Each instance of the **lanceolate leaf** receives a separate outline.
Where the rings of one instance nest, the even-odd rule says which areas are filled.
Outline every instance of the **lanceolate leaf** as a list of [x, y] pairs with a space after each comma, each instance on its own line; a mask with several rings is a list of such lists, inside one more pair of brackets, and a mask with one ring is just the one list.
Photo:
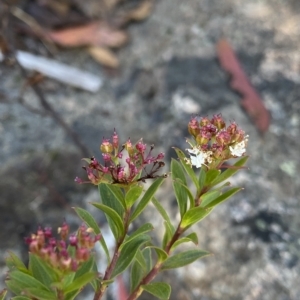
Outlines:
[[116, 185], [112, 184], [107, 184], [106, 183], [107, 187], [116, 198], [117, 199], [118, 199], [121, 204], [122, 205], [124, 209], [126, 209], [125, 198], [125, 197], [120, 187]]
[[122, 201], [121, 198], [120, 191], [118, 191], [119, 187], [107, 184], [106, 184], [101, 183], [98, 187], [102, 203], [110, 208], [119, 214], [120, 217], [122, 218], [125, 208], [125, 201]]
[[90, 203], [94, 206], [99, 209], [103, 211], [108, 218], [109, 224], [113, 223], [114, 225], [115, 226], [110, 226], [111, 229], [116, 239], [116, 240], [120, 237], [124, 235], [124, 226], [121, 217], [111, 208], [105, 205], [97, 203]]
[[169, 299], [171, 291], [171, 288], [169, 284], [162, 282], [153, 282], [155, 283], [150, 283], [146, 285], [142, 285], [142, 287], [144, 290], [158, 298], [158, 299], [165, 300]]
[[141, 245], [142, 245], [146, 242], [149, 241], [149, 236], [145, 235], [140, 235], [125, 245], [121, 251], [119, 258], [114, 269], [112, 273], [111, 279], [112, 279], [124, 271], [131, 263], [135, 257], [137, 252]]
[[200, 199], [201, 199], [201, 202], [200, 207], [204, 207], [203, 208], [207, 206], [207, 205], [213, 201], [221, 195], [221, 192], [218, 190], [212, 190], [202, 195]]
[[25, 290], [25, 294], [29, 294], [27, 295], [31, 297], [31, 299], [48, 300], [57, 300], [57, 295], [53, 292], [42, 290], [34, 287], [30, 287]]
[[217, 177], [221, 172], [222, 171], [218, 170], [212, 169], [213, 170], [208, 170], [206, 173], [205, 187], [206, 186], [210, 186], [211, 184]]
[[120, 248], [120, 250], [128, 243], [139, 235], [144, 234], [154, 229], [153, 225], [151, 223], [148, 223], [144, 224], [133, 233], [131, 235], [127, 237], [123, 243]]
[[156, 253], [158, 257], [158, 261], [161, 262], [165, 261], [167, 259], [168, 255], [164, 250], [156, 246], [150, 246], [146, 247], [149, 248], [155, 250]]
[[183, 217], [181, 224], [181, 228], [185, 228], [185, 229], [189, 226], [195, 224], [201, 220], [208, 215], [211, 211], [211, 209], [207, 209], [200, 207], [195, 207], [186, 212], [186, 213]]
[[188, 250], [180, 253], [168, 258], [163, 264], [161, 270], [165, 270], [170, 269], [182, 267], [191, 263], [200, 258], [209, 254], [208, 252], [201, 250]]
[[168, 215], [166, 211], [163, 207], [155, 197], [153, 197], [151, 201], [152, 201], [153, 204], [159, 212], [164, 220], [165, 220], [169, 227], [172, 228], [172, 231], [176, 231], [175, 230]]
[[187, 195], [186, 190], [182, 188], [182, 184], [186, 186], [186, 180], [184, 172], [183, 172], [181, 164], [177, 161], [173, 159], [172, 160], [171, 165], [172, 181], [173, 187], [178, 204], [180, 212], [180, 215], [183, 216], [186, 211], [187, 207]]
[[36, 287], [40, 289], [49, 290], [49, 288], [47, 287], [42, 283], [40, 281], [29, 275], [19, 271], [14, 271], [9, 273], [9, 280], [12, 280], [18, 283], [20, 287], [26, 288], [27, 287], [32, 287], [32, 286]]
[[67, 294], [73, 292], [73, 291], [82, 289], [83, 287], [94, 279], [96, 278], [97, 274], [96, 272], [88, 272], [77, 278], [64, 290], [65, 294]]
[[141, 194], [143, 190], [142, 186], [136, 185], [132, 187], [131, 187], [129, 191], [126, 193], [125, 200], [126, 206], [129, 208], [137, 201]]
[[191, 166], [184, 161], [186, 160], [184, 160], [186, 157], [182, 150], [179, 149], [174, 147], [175, 152], [176, 151], [178, 158], [179, 158], [182, 165], [186, 172], [194, 183], [198, 191], [199, 187], [199, 183], [194, 171], [193, 170]]
[[177, 248], [180, 244], [188, 242], [193, 242], [196, 246], [198, 243], [198, 238], [196, 234], [197, 233], [192, 233], [188, 235], [189, 236], [183, 237], [181, 238], [176, 241], [171, 248], [171, 250], [173, 250]]
[[143, 249], [142, 253], [144, 257], [146, 264], [146, 272], [149, 272], [152, 268], [153, 267], [152, 264], [152, 260], [151, 249], [147, 248], [145, 249]]
[[147, 190], [138, 204], [130, 219], [130, 223], [137, 218], [140, 214], [145, 208], [154, 195], [157, 190], [162, 183], [164, 179], [165, 178], [157, 178]]
[[232, 176], [242, 168], [240, 167], [243, 167], [247, 161], [249, 157], [250, 156], [244, 156], [236, 162], [233, 166], [233, 167], [227, 169], [223, 172], [217, 177], [211, 183], [213, 186], [218, 184], [222, 182], [223, 181], [227, 180], [228, 178]]
[[204, 207], [207, 209], [211, 209], [215, 206], [223, 202], [233, 195], [243, 189], [241, 188], [233, 188], [227, 191], [217, 198], [209, 203], [207, 206]]
[[52, 283], [57, 281], [58, 277], [56, 273], [49, 267], [50, 266], [39, 257], [31, 253], [29, 253], [29, 269], [33, 277], [41, 282], [50, 289]]
[[147, 266], [146, 261], [143, 255], [141, 250], [138, 250], [135, 257], [135, 261], [138, 262], [142, 269], [145, 271], [147, 270]]
[[74, 279], [76, 279], [80, 277], [86, 273], [87, 273], [93, 270], [93, 268], [95, 261], [94, 257], [92, 256], [89, 260], [83, 263], [82, 265], [76, 272]]
[[162, 243], [162, 248], [165, 248], [168, 243], [171, 239], [173, 235], [175, 230], [173, 226], [171, 228], [169, 224], [170, 223], [164, 222], [165, 230], [165, 232]]
[[[101, 234], [101, 231], [97, 223], [91, 214], [87, 211], [83, 209], [76, 207], [74, 209], [79, 217], [90, 227], [93, 229], [95, 234]], [[108, 263], [110, 261], [110, 257], [108, 248], [104, 239], [103, 236], [101, 236], [100, 241], [100, 243], [102, 246], [106, 255]]]
[[206, 171], [204, 166], [202, 164], [201, 170], [200, 168], [199, 179], [199, 190], [201, 191], [205, 185], [206, 179]]
[[132, 292], [137, 286], [143, 277], [145, 273], [145, 271], [138, 262], [138, 261], [135, 260], [132, 265], [131, 269], [130, 280], [130, 291]]
[[13, 253], [14, 252], [9, 251], [9, 255], [6, 259], [6, 264], [10, 270], [13, 270], [15, 268], [25, 273], [29, 273], [29, 272], [25, 265], [20, 259], [18, 256]]

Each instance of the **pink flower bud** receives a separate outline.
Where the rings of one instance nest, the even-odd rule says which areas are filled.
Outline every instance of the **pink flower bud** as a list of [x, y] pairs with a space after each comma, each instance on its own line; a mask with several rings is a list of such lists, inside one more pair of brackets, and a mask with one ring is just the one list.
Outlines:
[[119, 138], [117, 134], [115, 129], [114, 128], [114, 133], [112, 137], [112, 142], [114, 149], [118, 149], [119, 145]]
[[103, 137], [103, 140], [100, 146], [100, 149], [102, 153], [111, 153], [113, 150], [113, 146], [108, 139], [104, 139]]
[[213, 117], [211, 121], [212, 124], [219, 130], [223, 129], [226, 125], [224, 120], [223, 119], [221, 114], [216, 114], [218, 115], [213, 115]]

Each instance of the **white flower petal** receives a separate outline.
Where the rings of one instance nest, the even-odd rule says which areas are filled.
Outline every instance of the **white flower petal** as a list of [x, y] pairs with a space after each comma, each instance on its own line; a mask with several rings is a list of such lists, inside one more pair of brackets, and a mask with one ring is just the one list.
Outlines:
[[229, 147], [231, 154], [234, 156], [240, 157], [241, 156], [246, 152], [246, 144], [245, 140], [241, 142]]

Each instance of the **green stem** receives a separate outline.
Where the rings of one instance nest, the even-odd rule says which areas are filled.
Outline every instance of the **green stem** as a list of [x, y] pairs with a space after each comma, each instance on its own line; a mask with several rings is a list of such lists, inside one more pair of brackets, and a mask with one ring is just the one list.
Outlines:
[[[145, 285], [149, 283], [154, 279], [161, 269], [162, 263], [158, 261], [155, 265], [150, 271], [141, 281], [136, 288], [129, 296], [126, 300], [134, 300], [138, 298], [142, 293], [143, 292], [142, 285]], [[166, 246], [164, 250], [166, 251], [168, 255], [170, 255], [171, 249], [174, 243], [178, 240], [180, 236], [183, 232], [182, 228], [180, 226], [180, 222], [179, 224], [169, 243]]]
[[[128, 230], [129, 224], [130, 208], [125, 212], [124, 219], [125, 231], [124, 235], [120, 238], [116, 245], [113, 257], [105, 272], [105, 274], [102, 281], [109, 280], [118, 260], [120, 255], [120, 251], [119, 250], [126, 236]], [[102, 285], [100, 289], [95, 293], [93, 300], [100, 300], [104, 294], [108, 286], [106, 285]]]

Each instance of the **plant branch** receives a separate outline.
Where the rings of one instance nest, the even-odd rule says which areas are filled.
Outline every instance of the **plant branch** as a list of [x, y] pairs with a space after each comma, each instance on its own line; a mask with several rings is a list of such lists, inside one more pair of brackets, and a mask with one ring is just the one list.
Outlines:
[[[125, 231], [124, 235], [120, 238], [116, 245], [113, 257], [110, 263], [105, 272], [105, 274], [102, 281], [109, 280], [114, 269], [116, 265], [120, 255], [120, 251], [119, 250], [126, 236], [128, 230], [129, 224], [130, 209], [129, 209], [125, 212], [124, 219]], [[100, 289], [95, 294], [93, 300], [100, 300], [106, 291], [107, 285], [102, 285]]]

